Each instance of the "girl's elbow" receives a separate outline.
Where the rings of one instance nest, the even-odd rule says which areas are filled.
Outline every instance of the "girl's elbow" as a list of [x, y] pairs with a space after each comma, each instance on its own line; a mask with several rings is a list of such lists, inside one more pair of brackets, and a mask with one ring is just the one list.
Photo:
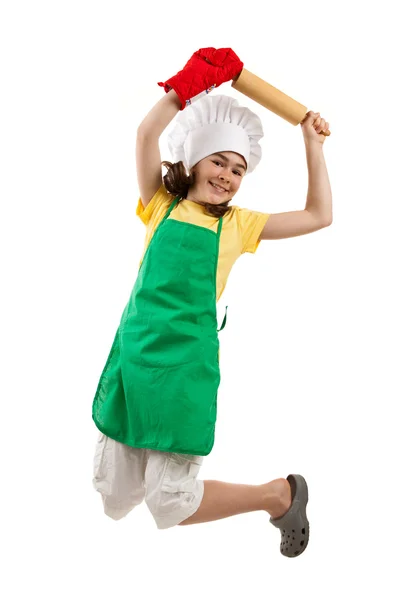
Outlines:
[[324, 218], [321, 222], [321, 228], [325, 228], [331, 226], [333, 222], [333, 216], [331, 215], [329, 216]]

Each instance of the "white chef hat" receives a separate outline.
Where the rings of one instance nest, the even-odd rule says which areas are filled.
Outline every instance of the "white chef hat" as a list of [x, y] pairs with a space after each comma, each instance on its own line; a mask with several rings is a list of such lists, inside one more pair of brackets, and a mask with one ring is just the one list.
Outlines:
[[248, 108], [239, 105], [237, 101], [231, 97], [223, 95], [206, 95], [179, 113], [175, 126], [168, 137], [168, 145], [174, 163], [182, 161], [188, 171], [202, 159], [217, 152], [228, 151], [238, 153], [244, 157], [247, 164], [247, 173], [251, 173], [260, 161], [262, 153], [259, 141], [264, 135], [260, 118]]

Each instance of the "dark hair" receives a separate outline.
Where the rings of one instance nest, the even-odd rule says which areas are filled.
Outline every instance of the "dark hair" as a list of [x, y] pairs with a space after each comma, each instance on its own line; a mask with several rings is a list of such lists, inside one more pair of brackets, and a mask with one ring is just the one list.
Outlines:
[[[173, 163], [164, 160], [161, 164], [167, 168], [167, 173], [164, 175], [163, 180], [164, 185], [168, 193], [174, 196], [180, 196], [181, 198], [179, 202], [186, 198], [190, 186], [195, 183], [195, 174], [193, 173], [189, 175], [186, 172], [183, 162]], [[212, 216], [219, 218], [223, 216], [232, 210], [230, 206], [228, 206], [229, 201], [216, 205], [205, 203], [204, 205], [207, 213]]]

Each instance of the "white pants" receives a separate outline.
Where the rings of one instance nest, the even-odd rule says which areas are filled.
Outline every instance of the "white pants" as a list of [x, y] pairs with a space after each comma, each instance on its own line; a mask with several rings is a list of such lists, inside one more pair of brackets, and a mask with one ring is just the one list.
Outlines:
[[204, 490], [204, 482], [196, 479], [204, 458], [199, 456], [158, 451], [131, 447], [118, 442], [101, 433], [97, 443], [94, 461], [94, 475], [93, 484], [96, 490], [101, 493], [105, 514], [116, 520], [124, 517], [145, 499], [147, 505], [152, 514], [159, 529], [166, 529], [179, 524], [197, 511], [202, 501]]

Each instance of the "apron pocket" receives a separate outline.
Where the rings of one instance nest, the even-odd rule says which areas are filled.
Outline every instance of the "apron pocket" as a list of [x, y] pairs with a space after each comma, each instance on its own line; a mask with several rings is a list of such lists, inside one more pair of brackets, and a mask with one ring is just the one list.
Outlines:
[[161, 367], [172, 368], [207, 360], [208, 341], [200, 326], [187, 320], [181, 321], [171, 318], [167, 320], [145, 315], [135, 317], [126, 322], [120, 330], [120, 339], [122, 358], [136, 364], [151, 367]]

